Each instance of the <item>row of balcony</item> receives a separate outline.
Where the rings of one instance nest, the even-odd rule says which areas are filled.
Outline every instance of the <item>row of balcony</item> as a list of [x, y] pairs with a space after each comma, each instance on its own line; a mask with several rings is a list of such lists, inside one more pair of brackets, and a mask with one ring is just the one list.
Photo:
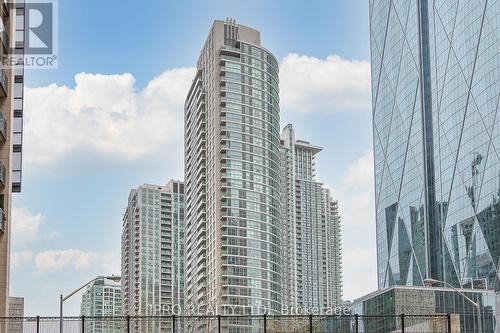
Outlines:
[[[8, 78], [4, 68], [0, 67], [0, 97], [6, 97], [8, 94]], [[7, 121], [3, 113], [0, 112], [0, 143], [5, 143], [8, 135], [7, 130]], [[5, 55], [9, 53], [10, 45], [9, 38], [7, 30], [3, 29], [0, 33], [1, 43], [2, 41], [3, 52], [0, 52], [1, 55]], [[7, 171], [5, 166], [0, 160], [0, 187], [3, 188], [6, 186], [6, 175]], [[6, 216], [4, 211], [2, 207], [0, 207], [0, 232], [3, 233], [5, 232], [6, 224]], [[3, 19], [9, 16], [9, 11], [8, 4], [7, 0], [3, 0], [2, 19]]]
[[[9, 25], [7, 24], [9, 23], [3, 23], [3, 28], [0, 33], [1, 40], [3, 49], [2, 55], [7, 55], [10, 51], [10, 43], [8, 31], [4, 27]], [[0, 96], [5, 98], [8, 94], [8, 78], [5, 70], [0, 67]], [[0, 143], [5, 143], [8, 134], [7, 131], [7, 121], [3, 113], [0, 112]], [[0, 186], [5, 188], [6, 184], [6, 169], [4, 164], [0, 161]], [[2, 13], [2, 18], [3, 22], [5, 22], [10, 15], [9, 6], [8, 0], [3, 0]], [[0, 208], [1, 221], [1, 225], [0, 231], [4, 232], [5, 215], [2, 209]]]
[[[2, 46], [2, 52], [0, 52], [2, 56], [8, 55], [10, 51], [10, 42], [8, 30], [5, 28], [9, 26], [8, 18], [10, 14], [9, 11], [9, 4], [7, 0], [3, 0], [2, 13], [1, 18], [2, 20], [0, 30], [0, 35]], [[0, 67], [0, 95], [3, 97], [7, 96], [8, 88], [8, 81], [7, 76], [4, 69]]]

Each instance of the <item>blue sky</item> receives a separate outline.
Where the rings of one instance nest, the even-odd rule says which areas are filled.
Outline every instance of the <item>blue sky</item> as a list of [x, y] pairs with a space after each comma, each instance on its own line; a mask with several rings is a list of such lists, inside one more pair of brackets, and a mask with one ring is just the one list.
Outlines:
[[[59, 2], [59, 70], [26, 71], [26, 84], [23, 191], [14, 197], [11, 294], [26, 297], [26, 314], [52, 315], [57, 313], [58, 294], [67, 293], [98, 274], [119, 274], [121, 217], [130, 189], [144, 183], [164, 184], [171, 178], [182, 179], [182, 103], [191, 79], [198, 54], [214, 19], [236, 18], [237, 22], [261, 31], [263, 45], [274, 53], [281, 63], [282, 125], [293, 122], [298, 137], [325, 148], [317, 158], [317, 176], [339, 199], [343, 216], [344, 246], [345, 295], [347, 299], [355, 298], [376, 288], [374, 236], [372, 142], [369, 82], [369, 38], [367, 1], [182, 1], [148, 1], [143, 3], [127, 0], [75, 0]], [[78, 314], [80, 299], [76, 296], [67, 306], [67, 314]]]
[[323, 58], [335, 52], [348, 59], [369, 60], [368, 3], [362, 0], [347, 1], [343, 0], [328, 1], [322, 0], [313, 2], [282, 0], [266, 1], [262, 0], [206, 1], [201, 0], [167, 1], [154, 0], [138, 5], [138, 1], [120, 0], [59, 1], [59, 19], [60, 67], [59, 71], [34, 73], [28, 77], [28, 82], [36, 86], [55, 82], [72, 85], [75, 72], [114, 73], [132, 72], [141, 86], [164, 69], [193, 65], [214, 19], [236, 18], [238, 22], [254, 27], [261, 31], [264, 45], [268, 46], [279, 59], [290, 53], [309, 54], [313, 51], [316, 57]]

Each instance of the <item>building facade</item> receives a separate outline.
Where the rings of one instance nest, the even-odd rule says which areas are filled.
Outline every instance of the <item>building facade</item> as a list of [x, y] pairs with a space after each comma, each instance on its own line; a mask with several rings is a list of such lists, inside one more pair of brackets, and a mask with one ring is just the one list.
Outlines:
[[162, 186], [146, 184], [130, 191], [128, 203], [123, 219], [122, 244], [122, 277], [123, 315], [168, 315], [183, 307], [184, 299], [184, 183], [179, 181], [170, 181], [166, 186]]
[[[12, 66], [0, 65], [0, 316], [7, 316], [8, 307], [10, 263], [10, 237], [12, 221], [11, 215], [12, 192], [20, 192], [21, 185], [23, 109], [24, 79], [24, 67], [20, 65]], [[0, 7], [0, 37], [1, 41], [0, 52], [2, 59], [7, 59], [1, 64], [10, 64], [9, 58], [15, 59], [22, 58], [24, 54], [24, 1], [10, 1], [3, 1]]]
[[[214, 22], [197, 63], [197, 72], [185, 102], [185, 161], [186, 195], [186, 285], [188, 307], [199, 312], [200, 305], [204, 305], [213, 312], [243, 314], [265, 309], [271, 314], [280, 312], [282, 299], [281, 287], [280, 242], [281, 233], [280, 178], [278, 63], [274, 56], [260, 45], [260, 32], [229, 20]], [[207, 328], [200, 327], [200, 331], [206, 332]]]
[[[104, 277], [100, 277], [83, 290], [81, 305], [81, 315], [87, 317], [101, 317], [122, 316], [122, 298], [121, 283], [116, 281], [111, 280]], [[115, 333], [120, 331], [121, 327], [121, 323], [117, 321], [107, 320], [96, 320], [92, 318], [89, 318], [86, 323], [85, 328], [85, 333]]]
[[282, 187], [281, 200], [283, 227], [282, 258], [283, 312], [294, 313], [301, 313], [305, 310], [319, 309], [325, 311], [342, 304], [342, 273], [340, 219], [337, 202], [332, 200], [330, 193], [324, 186], [315, 180], [315, 156], [323, 149], [304, 141], [295, 139], [294, 128], [289, 123], [281, 134], [281, 159]]
[[[358, 332], [393, 332], [401, 330], [401, 322], [398, 316], [402, 314], [418, 317], [408, 317], [406, 325], [406, 331], [413, 332], [440, 332], [447, 331], [446, 327], [439, 329], [430, 329], [429, 325], [433, 324], [431, 319], [417, 316], [432, 316], [438, 314], [458, 314], [457, 324], [460, 328], [452, 332], [478, 332], [478, 323], [480, 319], [483, 332], [492, 333], [500, 331], [500, 322], [498, 318], [498, 307], [500, 303], [500, 296], [491, 290], [464, 289], [459, 290], [473, 301], [481, 304], [481, 314], [478, 318], [476, 308], [454, 289], [446, 288], [435, 288], [407, 286], [393, 286], [389, 288], [379, 290], [354, 301], [350, 306], [352, 313], [362, 316], [359, 323]], [[388, 316], [374, 321], [373, 316]], [[350, 332], [356, 331], [351, 324]]]
[[[24, 297], [14, 297], [10, 296], [8, 300], [8, 316], [16, 318], [24, 318]], [[10, 333], [23, 333], [23, 320], [10, 320], [7, 325], [7, 331]]]
[[500, 29], [500, 2], [496, 0], [465, 1], [449, 0], [372, 1], [370, 5], [373, 116], [378, 264], [378, 283], [380, 288], [396, 285], [422, 285], [425, 278], [444, 280], [457, 287], [470, 287], [500, 290], [499, 277], [500, 249], [500, 119], [497, 115], [499, 106], [500, 77], [498, 67], [500, 56], [498, 33]]

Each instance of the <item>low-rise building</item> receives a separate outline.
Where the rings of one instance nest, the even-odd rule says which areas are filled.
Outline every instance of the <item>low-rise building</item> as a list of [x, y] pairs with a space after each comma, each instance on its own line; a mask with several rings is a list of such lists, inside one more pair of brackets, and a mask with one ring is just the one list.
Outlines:
[[86, 287], [82, 295], [81, 310], [81, 316], [90, 317], [86, 320], [85, 327], [85, 333], [114, 333], [119, 329], [121, 324], [117, 321], [107, 320], [100, 320], [99, 317], [121, 316], [122, 312], [122, 299], [121, 284], [119, 281], [115, 281], [102, 277], [98, 277], [93, 283]]
[[[422, 327], [422, 325], [433, 325], [431, 316], [447, 314], [458, 314], [460, 318], [460, 332], [478, 332], [479, 319], [484, 332], [500, 332], [500, 323], [498, 323], [498, 306], [500, 302], [500, 296], [491, 290], [477, 289], [457, 289], [416, 286], [394, 286], [389, 288], [379, 290], [355, 300], [351, 306], [351, 313], [360, 315], [359, 332], [391, 332], [397, 330], [401, 324], [399, 315], [403, 314], [408, 315], [411, 321], [406, 321], [406, 327]], [[473, 301], [480, 304], [481, 310], [480, 320], [475, 306], [460, 293], [464, 294]], [[366, 316], [388, 316], [377, 320]], [[422, 316], [421, 318], [411, 316]]]
[[24, 317], [24, 297], [14, 297], [10, 296], [8, 299], [8, 316], [12, 318], [8, 323], [8, 332], [13, 333], [23, 333], [23, 322], [22, 317]]

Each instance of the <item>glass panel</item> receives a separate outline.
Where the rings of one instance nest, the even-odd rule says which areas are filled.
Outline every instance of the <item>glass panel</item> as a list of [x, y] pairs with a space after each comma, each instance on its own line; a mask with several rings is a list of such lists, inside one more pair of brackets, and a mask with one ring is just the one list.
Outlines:
[[13, 131], [16, 132], [22, 132], [23, 126], [23, 118], [21, 117], [14, 117], [13, 120]]
[[13, 104], [14, 110], [23, 110], [23, 99], [21, 98], [16, 98], [13, 100]]
[[18, 152], [14, 152], [12, 155], [12, 166], [13, 170], [21, 170], [22, 162], [22, 153]]
[[15, 83], [14, 86], [14, 98], [23, 98], [23, 83]]
[[14, 133], [13, 136], [13, 144], [17, 145], [21, 145], [22, 143], [22, 133]]

